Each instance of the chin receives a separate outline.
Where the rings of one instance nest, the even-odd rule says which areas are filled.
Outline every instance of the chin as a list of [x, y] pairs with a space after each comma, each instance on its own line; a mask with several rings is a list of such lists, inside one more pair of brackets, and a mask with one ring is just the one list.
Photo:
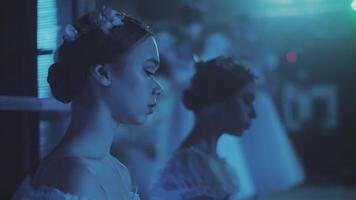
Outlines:
[[243, 135], [243, 134], [242, 130], [241, 132], [236, 132], [231, 135], [235, 136], [239, 137]]
[[140, 115], [142, 116], [137, 116], [132, 120], [131, 124], [136, 125], [142, 125], [146, 122], [147, 118], [147, 116], [145, 115]]
[[228, 131], [229, 135], [230, 135], [239, 137], [243, 135], [243, 131], [239, 130], [233, 130], [229, 132]]
[[147, 116], [143, 115], [139, 115], [135, 116], [127, 117], [124, 119], [118, 120], [120, 124], [123, 123], [121, 124], [136, 125], [141, 125], [145, 123]]

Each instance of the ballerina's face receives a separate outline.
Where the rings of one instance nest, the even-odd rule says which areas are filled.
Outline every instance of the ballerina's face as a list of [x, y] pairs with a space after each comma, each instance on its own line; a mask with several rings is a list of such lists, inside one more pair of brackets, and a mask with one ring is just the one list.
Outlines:
[[113, 117], [118, 123], [135, 124], [141, 124], [146, 120], [147, 116], [153, 112], [157, 102], [157, 97], [161, 94], [162, 90], [161, 86], [156, 80], [154, 76], [159, 67], [159, 57], [157, 45], [155, 40], [152, 36], [138, 42], [126, 55], [123, 62], [123, 67], [112, 65], [113, 73], [111, 84], [109, 90], [110, 98], [107, 97]]
[[254, 87], [251, 82], [242, 88], [242, 90], [229, 100], [225, 102], [224, 117], [223, 123], [223, 127], [225, 127], [227, 133], [238, 136], [242, 135], [243, 131], [250, 127], [252, 119], [256, 118], [256, 114], [253, 103], [254, 101]]

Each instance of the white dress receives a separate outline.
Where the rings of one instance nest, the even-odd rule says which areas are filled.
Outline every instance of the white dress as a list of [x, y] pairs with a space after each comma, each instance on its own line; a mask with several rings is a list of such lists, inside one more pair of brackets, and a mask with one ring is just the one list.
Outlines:
[[218, 154], [226, 159], [228, 163], [232, 166], [238, 177], [239, 193], [239, 197], [246, 198], [254, 196], [255, 194], [262, 195], [272, 192], [278, 192], [287, 190], [303, 182], [305, 178], [303, 167], [289, 139], [286, 131], [278, 114], [273, 101], [270, 95], [263, 91], [257, 91], [255, 95], [255, 109], [257, 114], [257, 118], [253, 120], [251, 127], [245, 131], [242, 137], [237, 137], [225, 135], [219, 139], [218, 147]]
[[[32, 186], [30, 177], [27, 177], [18, 189], [12, 199], [13, 200], [97, 200], [90, 197], [79, 196], [69, 193], [64, 192], [54, 187], [44, 186], [36, 187], [36, 188]], [[140, 200], [140, 199], [139, 195], [135, 192], [130, 192], [130, 200]], [[118, 169], [119, 171], [119, 166], [116, 165], [120, 164], [123, 165], [116, 160], [112, 160], [112, 161]], [[101, 186], [103, 190], [104, 193], [106, 194], [107, 200], [111, 200], [105, 191], [105, 188]], [[92, 171], [91, 167], [89, 170]]]
[[233, 199], [238, 190], [236, 181], [236, 177], [230, 168], [224, 160], [218, 157], [210, 155], [194, 147], [190, 147], [177, 151], [169, 161], [163, 171], [153, 188], [152, 195], [152, 199], [159, 200], [182, 200], [205, 199], [221, 200], [225, 199], [229, 200]]
[[72, 194], [63, 192], [54, 187], [42, 186], [38, 188], [33, 188], [30, 182], [31, 182], [29, 177], [27, 177], [23, 183], [21, 185], [12, 199], [13, 200], [91, 200], [90, 198], [82, 197], [77, 196]]
[[238, 139], [242, 147], [251, 175], [255, 189], [259, 193], [265, 193], [273, 191], [281, 191], [289, 189], [303, 182], [305, 178], [304, 169], [288, 137], [288, 134], [283, 125], [271, 96], [268, 93], [261, 91], [256, 92], [255, 107], [257, 113], [257, 117], [250, 128], [246, 131], [242, 137]]

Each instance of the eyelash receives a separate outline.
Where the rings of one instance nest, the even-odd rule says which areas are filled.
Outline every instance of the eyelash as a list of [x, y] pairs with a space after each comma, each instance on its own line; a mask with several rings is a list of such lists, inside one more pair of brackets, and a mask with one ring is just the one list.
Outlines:
[[150, 77], [154, 77], [155, 75], [156, 74], [150, 71], [147, 70], [145, 71], [148, 76]]

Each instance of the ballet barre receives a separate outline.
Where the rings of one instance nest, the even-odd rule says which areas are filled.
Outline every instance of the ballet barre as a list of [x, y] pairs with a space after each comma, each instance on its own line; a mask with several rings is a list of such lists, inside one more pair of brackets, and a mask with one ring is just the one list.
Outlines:
[[42, 98], [23, 96], [0, 96], [0, 111], [20, 111], [41, 112], [69, 112], [70, 110], [70, 105], [68, 104], [64, 104], [58, 101], [53, 98]]

